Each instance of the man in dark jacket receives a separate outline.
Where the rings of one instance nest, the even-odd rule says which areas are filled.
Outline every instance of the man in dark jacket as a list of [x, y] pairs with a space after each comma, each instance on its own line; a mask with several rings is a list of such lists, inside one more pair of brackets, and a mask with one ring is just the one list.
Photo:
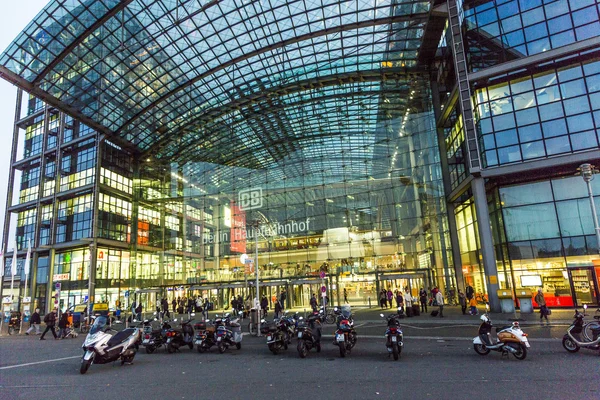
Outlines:
[[420, 311], [426, 313], [427, 311], [427, 306], [428, 296], [427, 291], [423, 288], [421, 288], [419, 292], [419, 296], [421, 309]]
[[41, 322], [41, 318], [39, 312], [39, 308], [36, 308], [30, 319], [30, 326], [26, 332], [25, 333], [27, 336], [35, 327], [36, 335], [40, 335], [40, 329], [39, 329]]
[[44, 321], [46, 324], [46, 328], [41, 337], [40, 336], [40, 340], [45, 340], [44, 338], [45, 334], [49, 331], [51, 331], [55, 339], [58, 339], [55, 329], [57, 308], [53, 310], [45, 316]]
[[310, 305], [313, 311], [317, 311], [317, 302], [316, 295], [313, 293], [310, 300]]
[[268, 304], [269, 304], [267, 299], [266, 296], [262, 296], [262, 298], [260, 304], [262, 312], [263, 313], [262, 318], [266, 318], [268, 309]]
[[58, 326], [59, 328], [59, 335], [58, 335], [60, 339], [65, 338], [67, 331], [67, 327], [69, 323], [68, 318], [68, 313], [64, 312], [59, 320]]
[[473, 287], [469, 284], [468, 283], [465, 290], [465, 294], [468, 300], [470, 300], [472, 299], [474, 295], [474, 291]]

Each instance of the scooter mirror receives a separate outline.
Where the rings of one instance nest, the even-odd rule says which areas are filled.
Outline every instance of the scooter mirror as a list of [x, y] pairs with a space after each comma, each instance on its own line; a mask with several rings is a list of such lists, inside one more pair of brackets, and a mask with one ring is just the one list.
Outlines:
[[384, 318], [384, 314], [380, 313], [380, 317]]
[[238, 313], [239, 316], [242, 316], [243, 314], [242, 310], [241, 312], [240, 310]]
[[206, 319], [205, 322], [209, 323], [210, 321], [210, 319]]
[[154, 321], [157, 321], [159, 319], [155, 318], [154, 317]]
[[399, 311], [402, 311], [402, 307], [399, 307], [398, 306], [397, 311], [401, 312]]
[[338, 306], [334, 307], [334, 311], [337, 312], [338, 311], [338, 307], [336, 307]]
[[177, 319], [174, 319], [173, 322], [177, 322]]
[[266, 322], [266, 320], [265, 319], [261, 319], [261, 324], [267, 323]]
[[133, 323], [137, 323], [138, 321], [135, 319], [132, 320]]
[[225, 317], [229, 317], [230, 315], [230, 313], [226, 313], [225, 316]]
[[189, 314], [193, 317], [195, 316], [195, 313], [193, 313]]
[[587, 304], [585, 304], [583, 305], [584, 311], [586, 311], [588, 307]]
[[299, 317], [299, 320], [303, 320], [304, 319], [301, 315], [301, 317]]
[[154, 313], [153, 311], [153, 315], [157, 315], [157, 314], [156, 310]]

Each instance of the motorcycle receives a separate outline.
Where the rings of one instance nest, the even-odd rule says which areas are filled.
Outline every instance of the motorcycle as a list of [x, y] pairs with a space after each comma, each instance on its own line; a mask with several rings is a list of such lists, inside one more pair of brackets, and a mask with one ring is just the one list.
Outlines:
[[403, 347], [403, 333], [400, 327], [399, 320], [402, 312], [402, 308], [398, 307], [398, 314], [392, 314], [387, 317], [384, 316], [384, 314], [380, 314], [381, 317], [386, 319], [387, 323], [387, 329], [385, 334], [386, 338], [386, 346], [388, 353], [393, 355], [394, 360], [398, 360]]
[[[238, 350], [241, 349], [242, 335], [241, 330], [241, 326], [238, 322], [238, 318], [231, 320], [228, 312], [223, 318], [218, 318], [215, 320], [216, 330], [216, 340], [219, 353], [223, 353], [231, 346], [235, 346]], [[239, 316], [243, 315], [240, 311]]]
[[479, 328], [478, 336], [473, 339], [474, 350], [480, 355], [486, 355], [493, 351], [501, 352], [504, 355], [511, 354], [519, 360], [524, 360], [527, 355], [527, 350], [530, 346], [528, 339], [528, 334], [522, 331], [518, 322], [513, 322], [511, 326], [506, 326], [495, 330], [497, 337], [495, 338], [491, 335], [493, 325], [487, 312], [479, 318], [482, 322]]
[[[577, 310], [575, 310], [574, 320], [570, 327], [567, 329], [567, 333], [563, 336], [562, 345], [569, 353], [576, 353], [582, 348], [586, 348], [594, 350], [600, 350], [600, 316], [594, 316], [595, 321], [584, 324], [584, 315]], [[585, 334], [588, 329], [591, 335]], [[600, 313], [600, 308], [596, 311]]]
[[285, 315], [278, 319], [274, 319], [273, 322], [269, 324], [265, 319], [261, 320], [261, 333], [266, 335], [268, 348], [273, 354], [277, 355], [282, 350], [287, 350], [290, 343], [291, 345], [291, 338], [295, 332], [296, 321], [294, 317], [289, 317]]
[[[168, 321], [164, 321], [162, 325], [159, 329], [153, 329], [150, 320], [144, 321], [142, 346], [144, 346], [147, 354], [151, 354], [158, 348], [166, 344], [166, 332], [172, 328]], [[154, 322], [158, 319], [154, 318]]]
[[346, 354], [351, 352], [356, 343], [357, 337], [356, 332], [353, 326], [354, 324], [350, 308], [350, 306], [344, 305], [341, 310], [336, 307], [335, 306], [334, 311], [337, 315], [337, 321], [336, 319], [337, 328], [335, 335], [335, 339], [333, 344], [338, 346], [340, 351], [340, 357], [344, 358]]
[[11, 335], [14, 333], [19, 333], [21, 324], [21, 320], [20, 316], [15, 314], [16, 315], [12, 315], [9, 321], [8, 328], [8, 334]]
[[211, 324], [210, 320], [206, 320], [195, 324], [194, 329], [196, 333], [194, 340], [197, 350], [200, 353], [210, 350], [211, 347], [217, 344], [216, 340], [215, 331], [215, 326]]
[[129, 328], [112, 335], [107, 332], [111, 330], [107, 325], [107, 318], [104, 316], [99, 316], [95, 320], [82, 346], [84, 354], [81, 360], [80, 373], [85, 374], [92, 363], [99, 364], [105, 364], [121, 359], [121, 365], [126, 363], [131, 364], [136, 354], [136, 343], [140, 340], [141, 332], [138, 328]]
[[[182, 321], [180, 330], [172, 328], [166, 332], [166, 344], [168, 353], [173, 353], [179, 350], [180, 347], [187, 345], [191, 349], [193, 349], [194, 343], [194, 332], [191, 323], [194, 319], [191, 319], [187, 321]], [[177, 318], [173, 321], [176, 322]], [[192, 313], [192, 316], [196, 315]]]
[[301, 358], [305, 358], [308, 354], [308, 353], [312, 348], [316, 348], [317, 353], [321, 351], [322, 321], [324, 320], [324, 316], [322, 312], [314, 311], [306, 321], [303, 317], [299, 317], [297, 327], [297, 337], [298, 339], [297, 350]]

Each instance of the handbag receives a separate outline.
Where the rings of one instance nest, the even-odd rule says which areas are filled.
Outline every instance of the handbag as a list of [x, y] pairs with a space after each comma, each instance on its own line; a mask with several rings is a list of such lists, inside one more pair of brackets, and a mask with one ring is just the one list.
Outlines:
[[546, 305], [545, 308], [545, 314], [547, 315], [551, 315], [552, 312], [551, 311]]

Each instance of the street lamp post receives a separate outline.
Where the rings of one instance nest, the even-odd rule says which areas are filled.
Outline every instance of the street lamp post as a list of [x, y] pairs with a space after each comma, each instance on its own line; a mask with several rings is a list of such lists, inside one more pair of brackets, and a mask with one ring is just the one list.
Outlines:
[[255, 253], [255, 262], [256, 284], [256, 300], [257, 308], [256, 312], [257, 318], [257, 337], [261, 337], [261, 317], [260, 313], [261, 309], [260, 307], [259, 286], [260, 284], [259, 279], [259, 270], [258, 247], [258, 235], [259, 221], [257, 220], [254, 225]]
[[585, 182], [586, 182], [587, 186], [590, 203], [595, 230], [596, 237], [598, 249], [599, 254], [600, 252], [600, 227], [598, 222], [597, 213], [594, 200], [591, 184], [591, 182], [594, 178], [595, 167], [588, 163], [580, 165], [579, 169], [582, 177]]

